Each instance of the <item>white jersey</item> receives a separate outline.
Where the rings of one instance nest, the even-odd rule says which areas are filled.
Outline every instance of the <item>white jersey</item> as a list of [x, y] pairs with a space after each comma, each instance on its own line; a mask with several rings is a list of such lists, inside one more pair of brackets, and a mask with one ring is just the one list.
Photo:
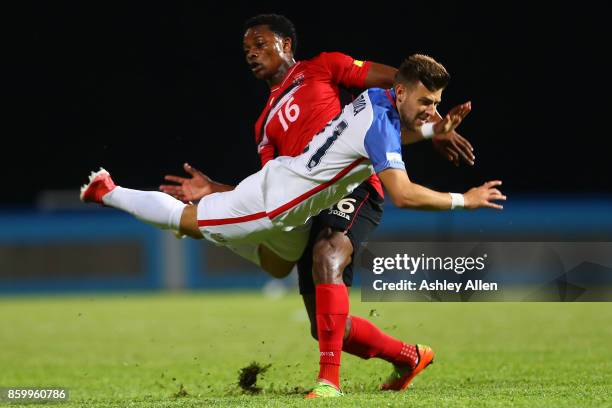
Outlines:
[[[406, 169], [402, 160], [399, 115], [395, 106], [393, 91], [374, 88], [362, 93], [322, 130], [312, 140], [301, 155], [294, 157], [279, 157], [270, 161], [257, 173], [244, 180], [232, 192], [212, 194], [203, 198], [198, 205], [198, 223], [204, 236], [211, 241], [229, 246], [245, 243], [264, 243], [284, 259], [295, 260], [300, 257], [307, 240], [307, 229], [303, 228], [309, 218], [330, 207], [351, 192], [372, 174], [390, 168]], [[293, 236], [279, 235], [279, 231], [290, 231], [298, 229]]]

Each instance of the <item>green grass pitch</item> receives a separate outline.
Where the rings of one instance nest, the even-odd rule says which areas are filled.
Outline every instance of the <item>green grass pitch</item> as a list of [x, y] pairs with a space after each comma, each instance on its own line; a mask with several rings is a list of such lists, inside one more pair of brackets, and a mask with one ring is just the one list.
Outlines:
[[[301, 406], [368, 407], [508, 407], [567, 407], [612, 406], [612, 303], [361, 303], [358, 296], [352, 296], [352, 313], [368, 317], [386, 331], [409, 342], [418, 342], [431, 345], [437, 353], [435, 363], [416, 378], [411, 388], [403, 393], [378, 392], [377, 385], [389, 372], [389, 364], [378, 360], [364, 361], [344, 353], [341, 374], [345, 397], [331, 400], [302, 400], [303, 394], [312, 385], [318, 370], [317, 344], [311, 339], [300, 296], [292, 295], [274, 299], [252, 292], [213, 293], [92, 295], [0, 298], [0, 387], [49, 386], [70, 388], [70, 401], [53, 405], [60, 407], [194, 407], [220, 406], [271, 407]], [[263, 389], [259, 395], [244, 395], [237, 385], [238, 370], [253, 361], [272, 365], [257, 384]]]

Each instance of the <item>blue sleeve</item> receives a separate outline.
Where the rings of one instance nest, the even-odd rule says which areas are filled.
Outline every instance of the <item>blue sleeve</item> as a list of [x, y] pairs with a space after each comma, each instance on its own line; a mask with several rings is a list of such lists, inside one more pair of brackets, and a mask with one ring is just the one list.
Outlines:
[[401, 143], [399, 123], [395, 124], [389, 119], [383, 108], [373, 105], [374, 115], [373, 121], [365, 136], [364, 145], [367, 154], [377, 174], [384, 170], [390, 168], [405, 169], [405, 165], [402, 159]]

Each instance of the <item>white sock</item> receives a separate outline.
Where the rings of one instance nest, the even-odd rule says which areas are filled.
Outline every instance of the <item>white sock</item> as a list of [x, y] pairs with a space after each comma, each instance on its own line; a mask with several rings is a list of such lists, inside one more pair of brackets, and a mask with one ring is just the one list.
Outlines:
[[182, 213], [186, 204], [165, 193], [153, 191], [143, 191], [124, 188], [118, 186], [102, 197], [103, 202], [108, 206], [122, 210], [133, 215], [138, 219], [154, 226], [164, 229], [179, 230]]

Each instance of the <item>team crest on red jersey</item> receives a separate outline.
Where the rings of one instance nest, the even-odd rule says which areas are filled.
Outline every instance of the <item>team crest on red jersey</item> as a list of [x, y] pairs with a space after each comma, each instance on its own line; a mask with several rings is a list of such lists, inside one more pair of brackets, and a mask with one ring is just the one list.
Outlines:
[[292, 82], [294, 86], [295, 85], [301, 85], [304, 80], [304, 72], [298, 72]]

